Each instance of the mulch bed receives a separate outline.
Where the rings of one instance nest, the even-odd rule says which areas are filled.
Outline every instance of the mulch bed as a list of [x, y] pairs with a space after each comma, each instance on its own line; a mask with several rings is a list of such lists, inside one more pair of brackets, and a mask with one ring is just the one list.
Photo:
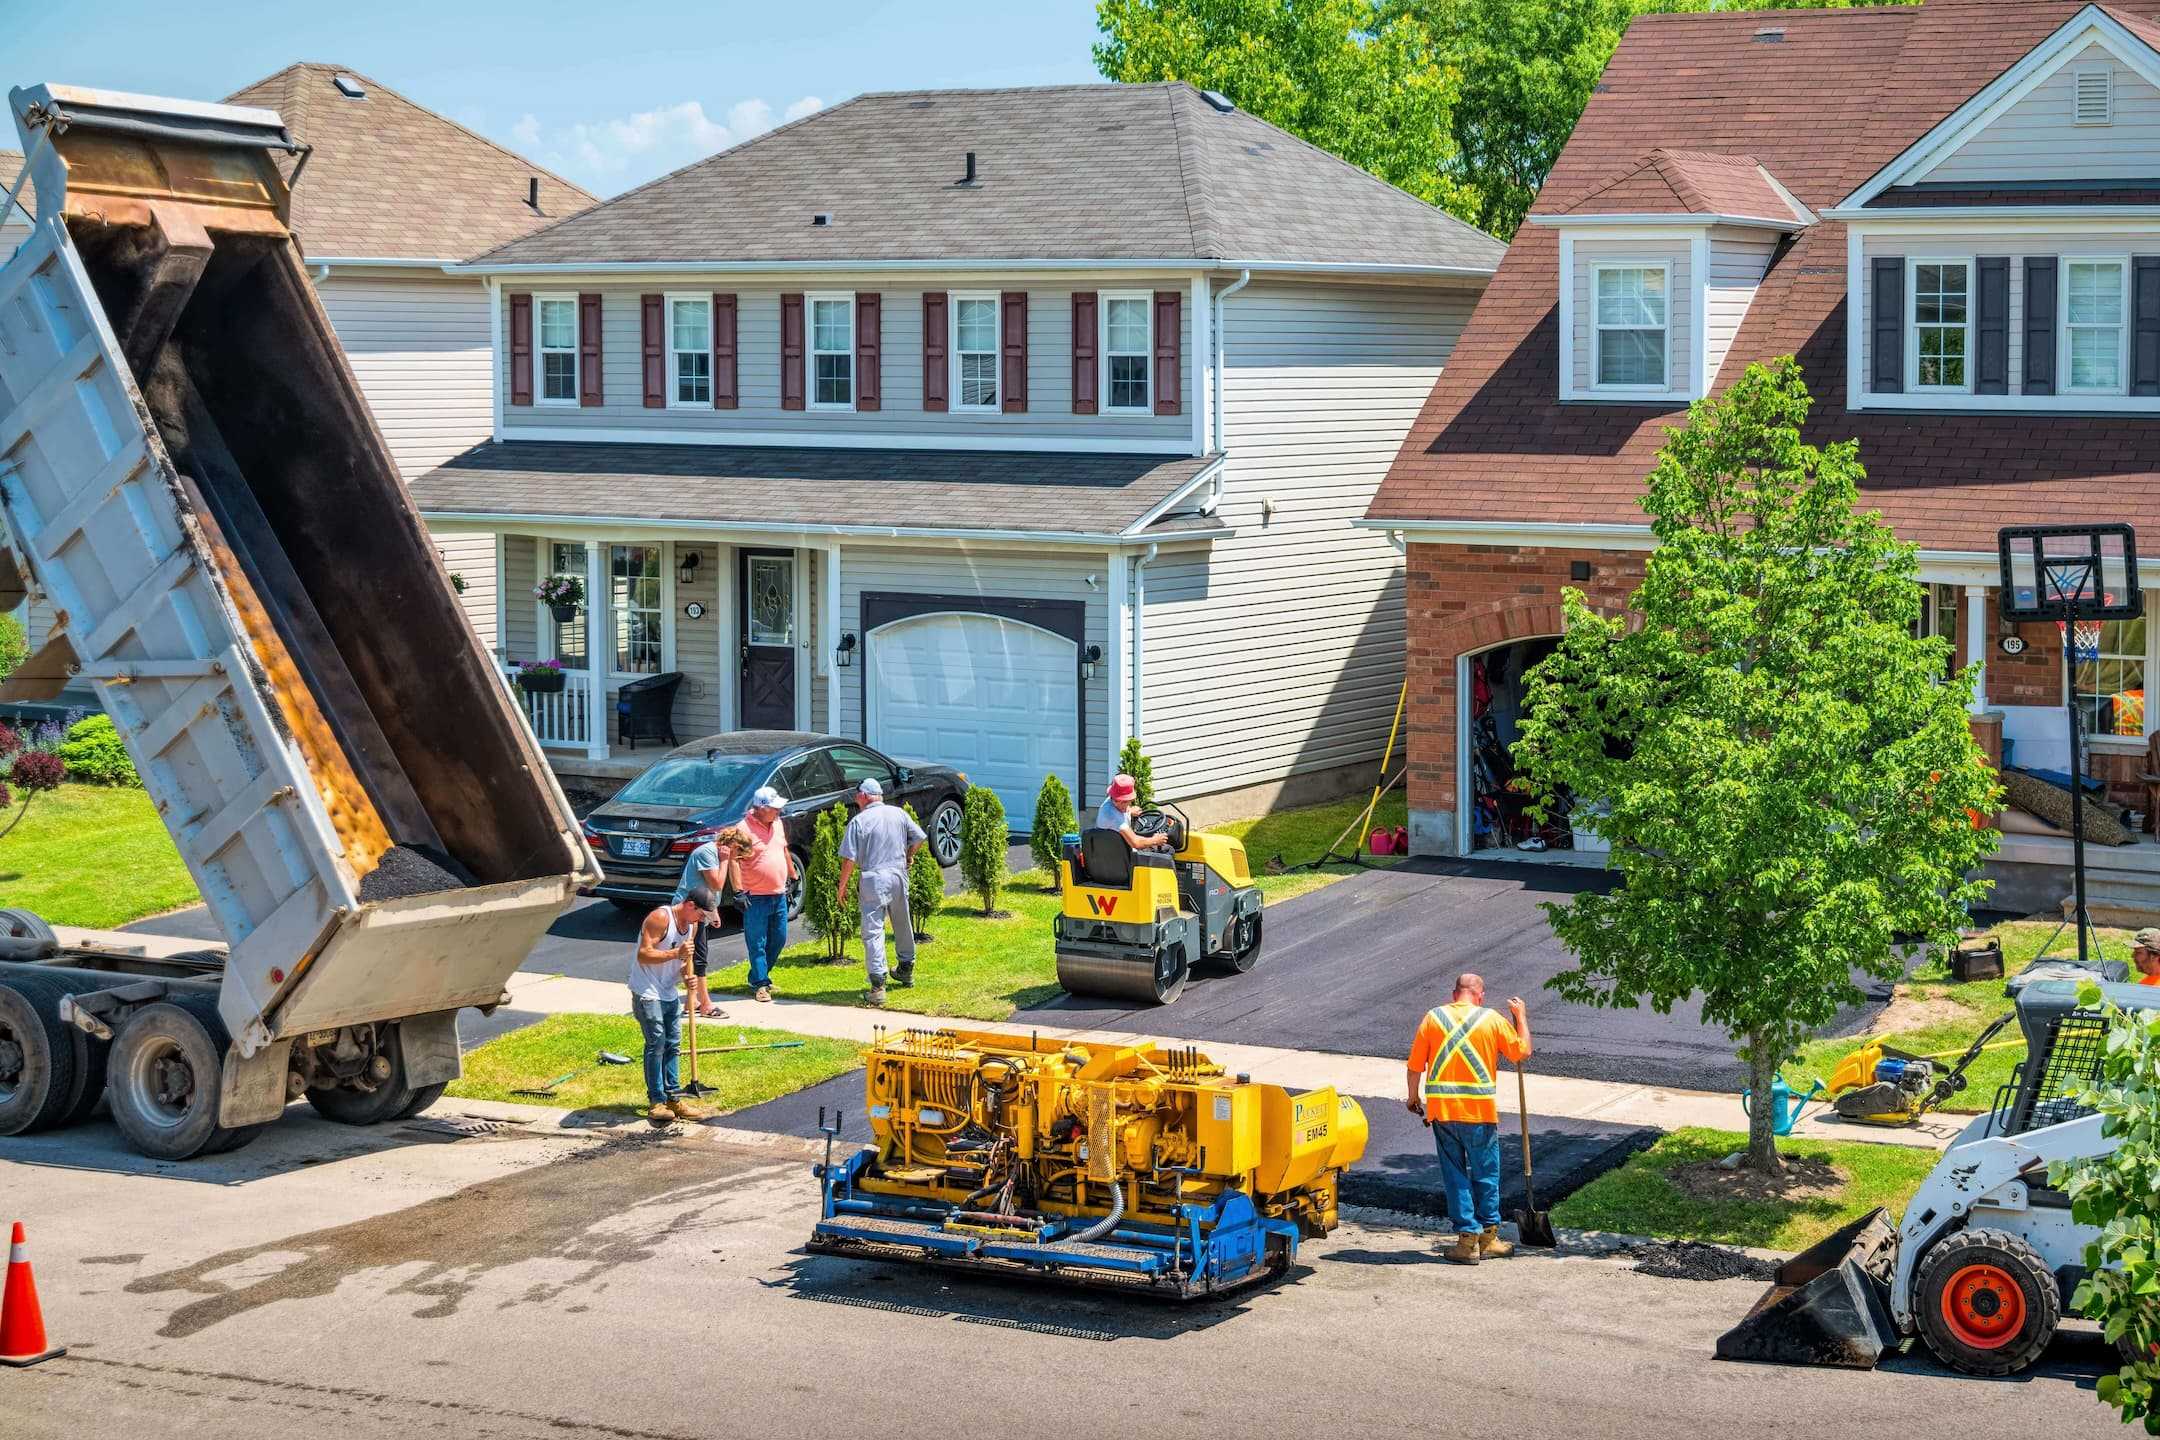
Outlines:
[[1701, 1200], [1788, 1201], [1834, 1197], [1850, 1178], [1827, 1161], [1817, 1156], [1785, 1155], [1781, 1174], [1768, 1175], [1743, 1167], [1727, 1170], [1713, 1161], [1677, 1166], [1663, 1173], [1674, 1186], [1690, 1196]]

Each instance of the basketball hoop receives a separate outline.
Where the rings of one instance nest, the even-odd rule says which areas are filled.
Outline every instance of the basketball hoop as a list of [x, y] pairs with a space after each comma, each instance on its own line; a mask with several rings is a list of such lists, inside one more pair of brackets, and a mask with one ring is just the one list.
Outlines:
[[2095, 662], [2099, 654], [2103, 621], [2081, 618], [2071, 622], [2057, 622], [2058, 633], [2062, 635], [2074, 663], [2083, 665]]

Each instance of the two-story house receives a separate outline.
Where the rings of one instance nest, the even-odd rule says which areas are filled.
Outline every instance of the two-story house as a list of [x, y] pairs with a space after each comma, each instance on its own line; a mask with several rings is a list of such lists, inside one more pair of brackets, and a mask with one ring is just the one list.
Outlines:
[[[1663, 435], [1690, 401], [1731, 382], [1749, 362], [1796, 353], [1815, 399], [1810, 439], [1858, 438], [1869, 503], [1920, 550], [1928, 632], [1955, 638], [1957, 662], [1982, 665], [1974, 728], [2020, 768], [2066, 769], [2062, 644], [2053, 627], [1998, 623], [1996, 529], [2014, 523], [2127, 521], [2160, 554], [2160, 28], [2149, 4], [2081, 6], [2056, 0], [1933, 0], [1918, 8], [1646, 16], [1632, 24], [1365, 522], [1407, 540], [1413, 848], [1449, 855], [1507, 842], [1504, 786], [1523, 669], [1551, 646], [1567, 584], [1617, 610], [1640, 577], [1650, 534], [1637, 501]], [[2119, 799], [2142, 807], [2153, 640], [2141, 620], [2107, 624], [2095, 660], [2075, 666], [2074, 694], [2093, 733], [2091, 762]], [[2060, 836], [2009, 832], [1996, 870], [1998, 904], [2048, 904], [2061, 897], [2068, 845]], [[2117, 893], [2153, 896], [2154, 846], [2092, 853]], [[2004, 830], [2037, 828], [2006, 812]]]
[[[1500, 258], [1496, 240], [1206, 93], [1176, 84], [868, 94], [757, 138], [470, 262], [496, 295], [494, 438], [412, 482], [437, 534], [488, 536], [496, 551], [504, 658], [559, 660], [570, 676], [562, 695], [529, 697], [529, 713], [566, 773], [620, 773], [612, 694], [643, 674], [680, 673], [673, 728], [684, 739], [740, 727], [804, 727], [860, 737], [894, 755], [960, 764], [1024, 828], [1046, 773], [1093, 805], [1127, 736], [1144, 738], [1160, 791], [1214, 815], [1372, 781], [1402, 680], [1401, 558], [1383, 536], [1354, 528]], [[575, 576], [586, 599], [559, 617], [532, 589], [548, 575]]]

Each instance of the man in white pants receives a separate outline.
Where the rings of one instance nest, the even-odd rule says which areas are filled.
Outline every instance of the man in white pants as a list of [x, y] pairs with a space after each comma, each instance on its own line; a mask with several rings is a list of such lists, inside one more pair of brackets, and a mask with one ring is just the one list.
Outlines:
[[926, 842], [926, 833], [905, 811], [883, 804], [881, 785], [874, 777], [862, 780], [856, 796], [859, 812], [848, 822], [842, 842], [838, 890], [844, 900], [852, 874], [860, 870], [859, 906], [869, 985], [868, 1003], [885, 1004], [887, 972], [884, 950], [884, 927], [890, 916], [897, 940], [898, 964], [892, 975], [893, 983], [902, 989], [911, 987], [914, 965], [914, 936], [907, 898], [908, 867], [913, 856]]

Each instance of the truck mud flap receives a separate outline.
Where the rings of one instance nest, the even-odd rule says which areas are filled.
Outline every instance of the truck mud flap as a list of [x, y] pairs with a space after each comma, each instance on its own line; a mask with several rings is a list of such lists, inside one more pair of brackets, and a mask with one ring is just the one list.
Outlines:
[[1887, 1305], [1888, 1290], [1897, 1239], [1886, 1210], [1879, 1208], [1778, 1267], [1771, 1286], [1740, 1323], [1717, 1340], [1716, 1358], [1767, 1363], [1873, 1369], [1899, 1339]]

